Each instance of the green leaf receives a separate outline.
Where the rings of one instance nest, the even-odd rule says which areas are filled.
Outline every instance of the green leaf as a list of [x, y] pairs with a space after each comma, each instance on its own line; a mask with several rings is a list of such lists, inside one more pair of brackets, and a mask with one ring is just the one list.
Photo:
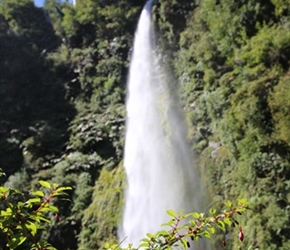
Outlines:
[[161, 226], [171, 226], [175, 224], [175, 220], [173, 219], [169, 221], [169, 222], [161, 224]]
[[32, 245], [30, 249], [31, 250], [47, 249], [48, 250], [58, 250], [45, 241], [38, 241], [37, 243]]
[[185, 249], [187, 249], [189, 246], [190, 248], [189, 243], [185, 238], [184, 238], [182, 238], [181, 241]]
[[166, 211], [168, 215], [172, 217], [176, 217], [176, 215], [175, 211], [171, 210], [168, 210]]
[[145, 247], [149, 247], [149, 243], [148, 242], [144, 242], [140, 244], [139, 247], [140, 248]]
[[149, 243], [151, 241], [147, 238], [143, 238], [142, 237], [141, 242], [145, 242]]
[[1, 211], [1, 216], [11, 216], [12, 215], [12, 211], [11, 208], [7, 208], [4, 212], [4, 210]]
[[41, 199], [39, 198], [31, 198], [33, 199], [30, 199], [26, 202], [29, 204], [41, 203]]
[[50, 220], [49, 220], [46, 218], [41, 216], [37, 216], [37, 218], [39, 221], [43, 221], [49, 224], [50, 224]]
[[225, 204], [225, 206], [231, 208], [232, 206], [232, 202], [230, 201], [226, 201]]
[[68, 190], [72, 190], [72, 188], [70, 187], [59, 187], [61, 188], [57, 188], [56, 191], [56, 192], [60, 192]]
[[25, 241], [27, 237], [22, 236], [18, 234], [17, 234], [8, 242], [7, 246], [8, 245], [10, 249], [14, 249], [20, 245]]
[[41, 212], [57, 212], [55, 213], [59, 212], [59, 210], [56, 206], [49, 205], [41, 208]]
[[170, 234], [166, 231], [164, 230], [163, 230], [162, 230], [158, 232], [158, 236], [166, 236]]
[[238, 203], [240, 206], [245, 205], [249, 204], [247, 203], [249, 202], [245, 199], [240, 199], [238, 202]]
[[40, 185], [48, 189], [52, 188], [51, 187], [50, 183], [49, 182], [40, 180], [39, 183]]
[[35, 236], [37, 232], [37, 228], [36, 224], [32, 223], [33, 222], [29, 222], [25, 224], [26, 228], [30, 231], [33, 236]]
[[200, 216], [200, 214], [196, 212], [193, 212], [192, 215], [193, 217], [198, 219]]
[[47, 246], [45, 247], [49, 250], [57, 250], [55, 247], [51, 246]]
[[224, 232], [226, 232], [226, 230], [225, 223], [222, 221], [218, 221], [218, 225], [220, 229]]
[[31, 195], [43, 197], [45, 196], [44, 193], [45, 192], [40, 191], [36, 191], [31, 193], [33, 194]]
[[206, 238], [210, 239], [210, 237], [211, 237], [209, 232], [208, 231], [204, 231], [203, 234]]
[[[59, 196], [66, 196], [69, 194], [62, 192], [55, 192], [51, 195], [52, 197]], [[68, 200], [69, 200], [69, 199], [68, 198]]]
[[225, 223], [229, 226], [233, 225], [232, 224], [230, 219], [228, 218], [224, 218], [224, 223]]
[[56, 206], [50, 205], [49, 208], [52, 212], [58, 213], [59, 211], [59, 210]]
[[146, 236], [151, 239], [152, 238], [154, 238], [154, 235], [150, 233], [147, 233]]
[[9, 188], [7, 187], [0, 186], [0, 195], [5, 194], [6, 194], [6, 197], [8, 192], [9, 192]]
[[211, 234], [214, 234], [215, 232], [215, 228], [213, 227], [209, 227], [208, 230]]

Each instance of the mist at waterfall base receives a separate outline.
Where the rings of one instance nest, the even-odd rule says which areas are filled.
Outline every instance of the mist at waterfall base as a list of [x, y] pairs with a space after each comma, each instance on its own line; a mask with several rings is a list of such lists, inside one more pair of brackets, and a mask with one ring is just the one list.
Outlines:
[[136, 248], [140, 243], [140, 239], [145, 237], [147, 233], [153, 233], [161, 229], [161, 224], [168, 222], [170, 218], [166, 212], [169, 208], [175, 211], [183, 210], [185, 212], [200, 211], [203, 200], [200, 180], [198, 176], [191, 152], [186, 141], [186, 131], [178, 102], [173, 93], [170, 78], [162, 67], [162, 56], [158, 54], [154, 39], [154, 31], [151, 18], [152, 1], [148, 1], [141, 14], [136, 32], [127, 86], [128, 92], [126, 106], [127, 112], [124, 163], [127, 179], [127, 188], [125, 196], [125, 204], [122, 224], [119, 228], [119, 240], [125, 248], [131, 242]]

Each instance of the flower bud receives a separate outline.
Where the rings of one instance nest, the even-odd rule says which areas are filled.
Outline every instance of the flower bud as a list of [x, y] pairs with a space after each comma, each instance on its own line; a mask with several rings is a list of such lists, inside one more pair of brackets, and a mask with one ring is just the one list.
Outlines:
[[59, 220], [59, 216], [56, 212], [55, 217], [55, 221], [58, 222], [59, 222], [60, 218]]
[[244, 239], [244, 235], [242, 229], [242, 227], [240, 227], [240, 229], [239, 236], [238, 236], [240, 241], [243, 241]]

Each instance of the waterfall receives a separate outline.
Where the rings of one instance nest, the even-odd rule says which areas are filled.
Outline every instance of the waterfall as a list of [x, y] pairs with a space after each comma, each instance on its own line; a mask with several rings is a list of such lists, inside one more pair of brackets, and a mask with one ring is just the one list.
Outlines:
[[172, 83], [162, 66], [162, 57], [157, 51], [154, 39], [154, 30], [152, 26], [151, 15], [152, 1], [148, 1], [141, 14], [136, 32], [127, 86], [128, 92], [126, 107], [127, 111], [124, 162], [128, 184], [125, 197], [126, 198], [122, 224], [119, 229], [119, 241], [124, 240], [123, 246], [133, 243], [136, 248], [139, 244], [141, 238], [145, 237], [147, 232], [153, 233], [161, 229], [161, 224], [171, 220], [165, 211], [171, 209], [177, 211], [182, 209], [187, 212], [200, 210], [201, 194], [200, 182], [191, 152], [186, 142], [186, 131], [178, 102], [173, 93]]

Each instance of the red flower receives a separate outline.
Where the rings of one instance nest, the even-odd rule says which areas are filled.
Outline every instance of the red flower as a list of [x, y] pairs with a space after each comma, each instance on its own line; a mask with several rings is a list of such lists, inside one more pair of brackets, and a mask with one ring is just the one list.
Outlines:
[[59, 222], [59, 215], [57, 214], [55, 214], [55, 221], [58, 222]]
[[239, 237], [240, 241], [243, 241], [244, 240], [244, 236], [243, 231], [241, 226], [240, 228]]

